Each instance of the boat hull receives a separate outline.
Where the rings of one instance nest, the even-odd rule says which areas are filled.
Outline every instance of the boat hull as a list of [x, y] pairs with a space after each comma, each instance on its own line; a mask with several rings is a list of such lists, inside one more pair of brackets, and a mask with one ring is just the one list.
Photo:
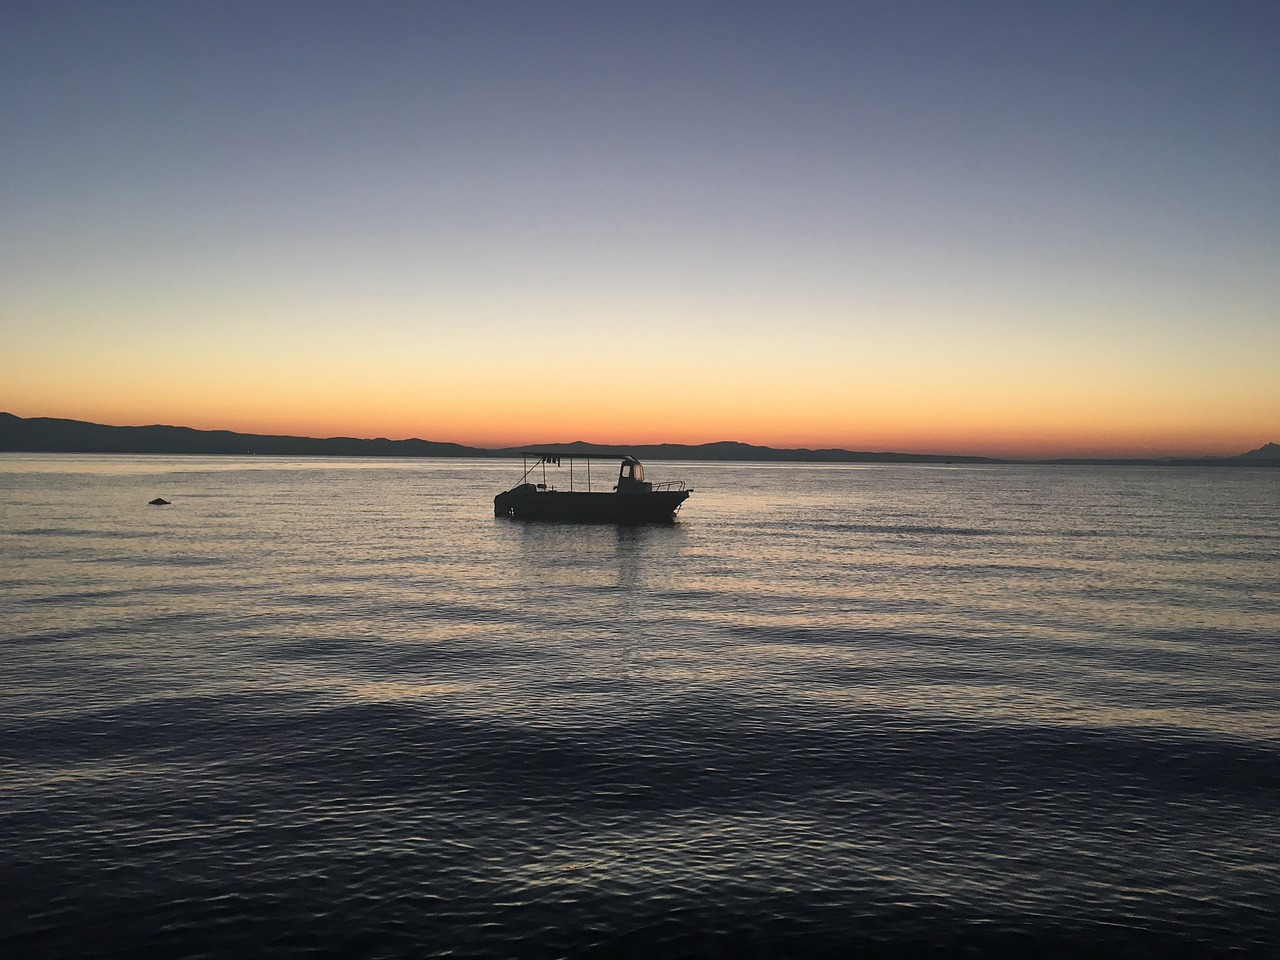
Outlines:
[[627, 524], [671, 523], [679, 507], [690, 494], [690, 490], [653, 491], [634, 493], [573, 492], [530, 489], [530, 483], [495, 496], [495, 515], [524, 520]]

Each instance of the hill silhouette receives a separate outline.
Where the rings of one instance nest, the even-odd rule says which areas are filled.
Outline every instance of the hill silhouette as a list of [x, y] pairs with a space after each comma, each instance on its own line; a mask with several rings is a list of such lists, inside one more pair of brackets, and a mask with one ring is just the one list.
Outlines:
[[1261, 460], [1280, 460], [1280, 444], [1270, 442], [1265, 444], [1261, 447], [1240, 455], [1240, 459]]
[[115, 426], [60, 418], [24, 418], [0, 412], [0, 452], [374, 457], [504, 457], [532, 451], [571, 455], [611, 455], [625, 453], [644, 459], [661, 460], [850, 463], [990, 463], [1033, 462], [1064, 464], [1107, 464], [1280, 466], [1280, 445], [1273, 443], [1234, 457], [1146, 459], [1065, 459], [1041, 461], [1019, 461], [970, 456], [854, 451], [840, 449], [775, 448], [732, 441], [697, 444], [652, 444], [621, 447], [584, 442], [534, 444], [502, 449], [479, 448], [453, 443], [413, 439], [314, 438], [276, 435], [263, 435], [165, 425]]
[[342, 437], [320, 438], [247, 434], [219, 430], [209, 431], [177, 426], [158, 425], [140, 426], [113, 426], [73, 420], [49, 418], [22, 418], [0, 412], [0, 451], [141, 454], [215, 454], [313, 456], [450, 457], [485, 455], [482, 451], [456, 444], [418, 440], [363, 439]]

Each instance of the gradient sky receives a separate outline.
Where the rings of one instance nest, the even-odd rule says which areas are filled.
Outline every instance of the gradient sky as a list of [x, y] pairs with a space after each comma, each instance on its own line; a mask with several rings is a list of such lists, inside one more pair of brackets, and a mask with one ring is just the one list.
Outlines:
[[319, 435], [416, 437], [484, 445], [581, 439], [612, 443], [733, 439], [774, 445], [1014, 455], [1236, 453], [1280, 438], [1280, 6], [1273, 2], [573, 3], [3, 2], [0, 12], [0, 409], [23, 415]]

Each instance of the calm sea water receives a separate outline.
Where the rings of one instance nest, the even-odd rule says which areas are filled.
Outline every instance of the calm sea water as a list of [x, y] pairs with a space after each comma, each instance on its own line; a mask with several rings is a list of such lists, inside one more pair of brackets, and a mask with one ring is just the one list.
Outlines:
[[697, 490], [671, 528], [528, 525], [492, 517], [492, 496], [519, 477], [508, 462], [0, 455], [0, 955], [11, 956], [718, 956], [1087, 955], [1270, 956], [1280, 949], [1280, 470], [1215, 469], [649, 464], [652, 479], [686, 478]]

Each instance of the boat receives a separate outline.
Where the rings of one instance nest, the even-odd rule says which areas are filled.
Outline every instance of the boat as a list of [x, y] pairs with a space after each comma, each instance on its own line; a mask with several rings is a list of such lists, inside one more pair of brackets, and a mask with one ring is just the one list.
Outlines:
[[[645, 480], [644, 467], [638, 459], [629, 455], [565, 454], [525, 451], [521, 455], [524, 459], [524, 474], [516, 486], [494, 497], [494, 516], [525, 520], [535, 520], [627, 524], [672, 523], [680, 507], [694, 490], [680, 481], [653, 483]], [[609, 491], [592, 491], [591, 462], [604, 459], [621, 461], [616, 485]], [[560, 490], [548, 485], [546, 478], [547, 467], [562, 468], [566, 461], [568, 466], [569, 490]], [[584, 461], [586, 489], [580, 489], [575, 484], [582, 471], [577, 461]], [[540, 468], [540, 483], [529, 478]]]

